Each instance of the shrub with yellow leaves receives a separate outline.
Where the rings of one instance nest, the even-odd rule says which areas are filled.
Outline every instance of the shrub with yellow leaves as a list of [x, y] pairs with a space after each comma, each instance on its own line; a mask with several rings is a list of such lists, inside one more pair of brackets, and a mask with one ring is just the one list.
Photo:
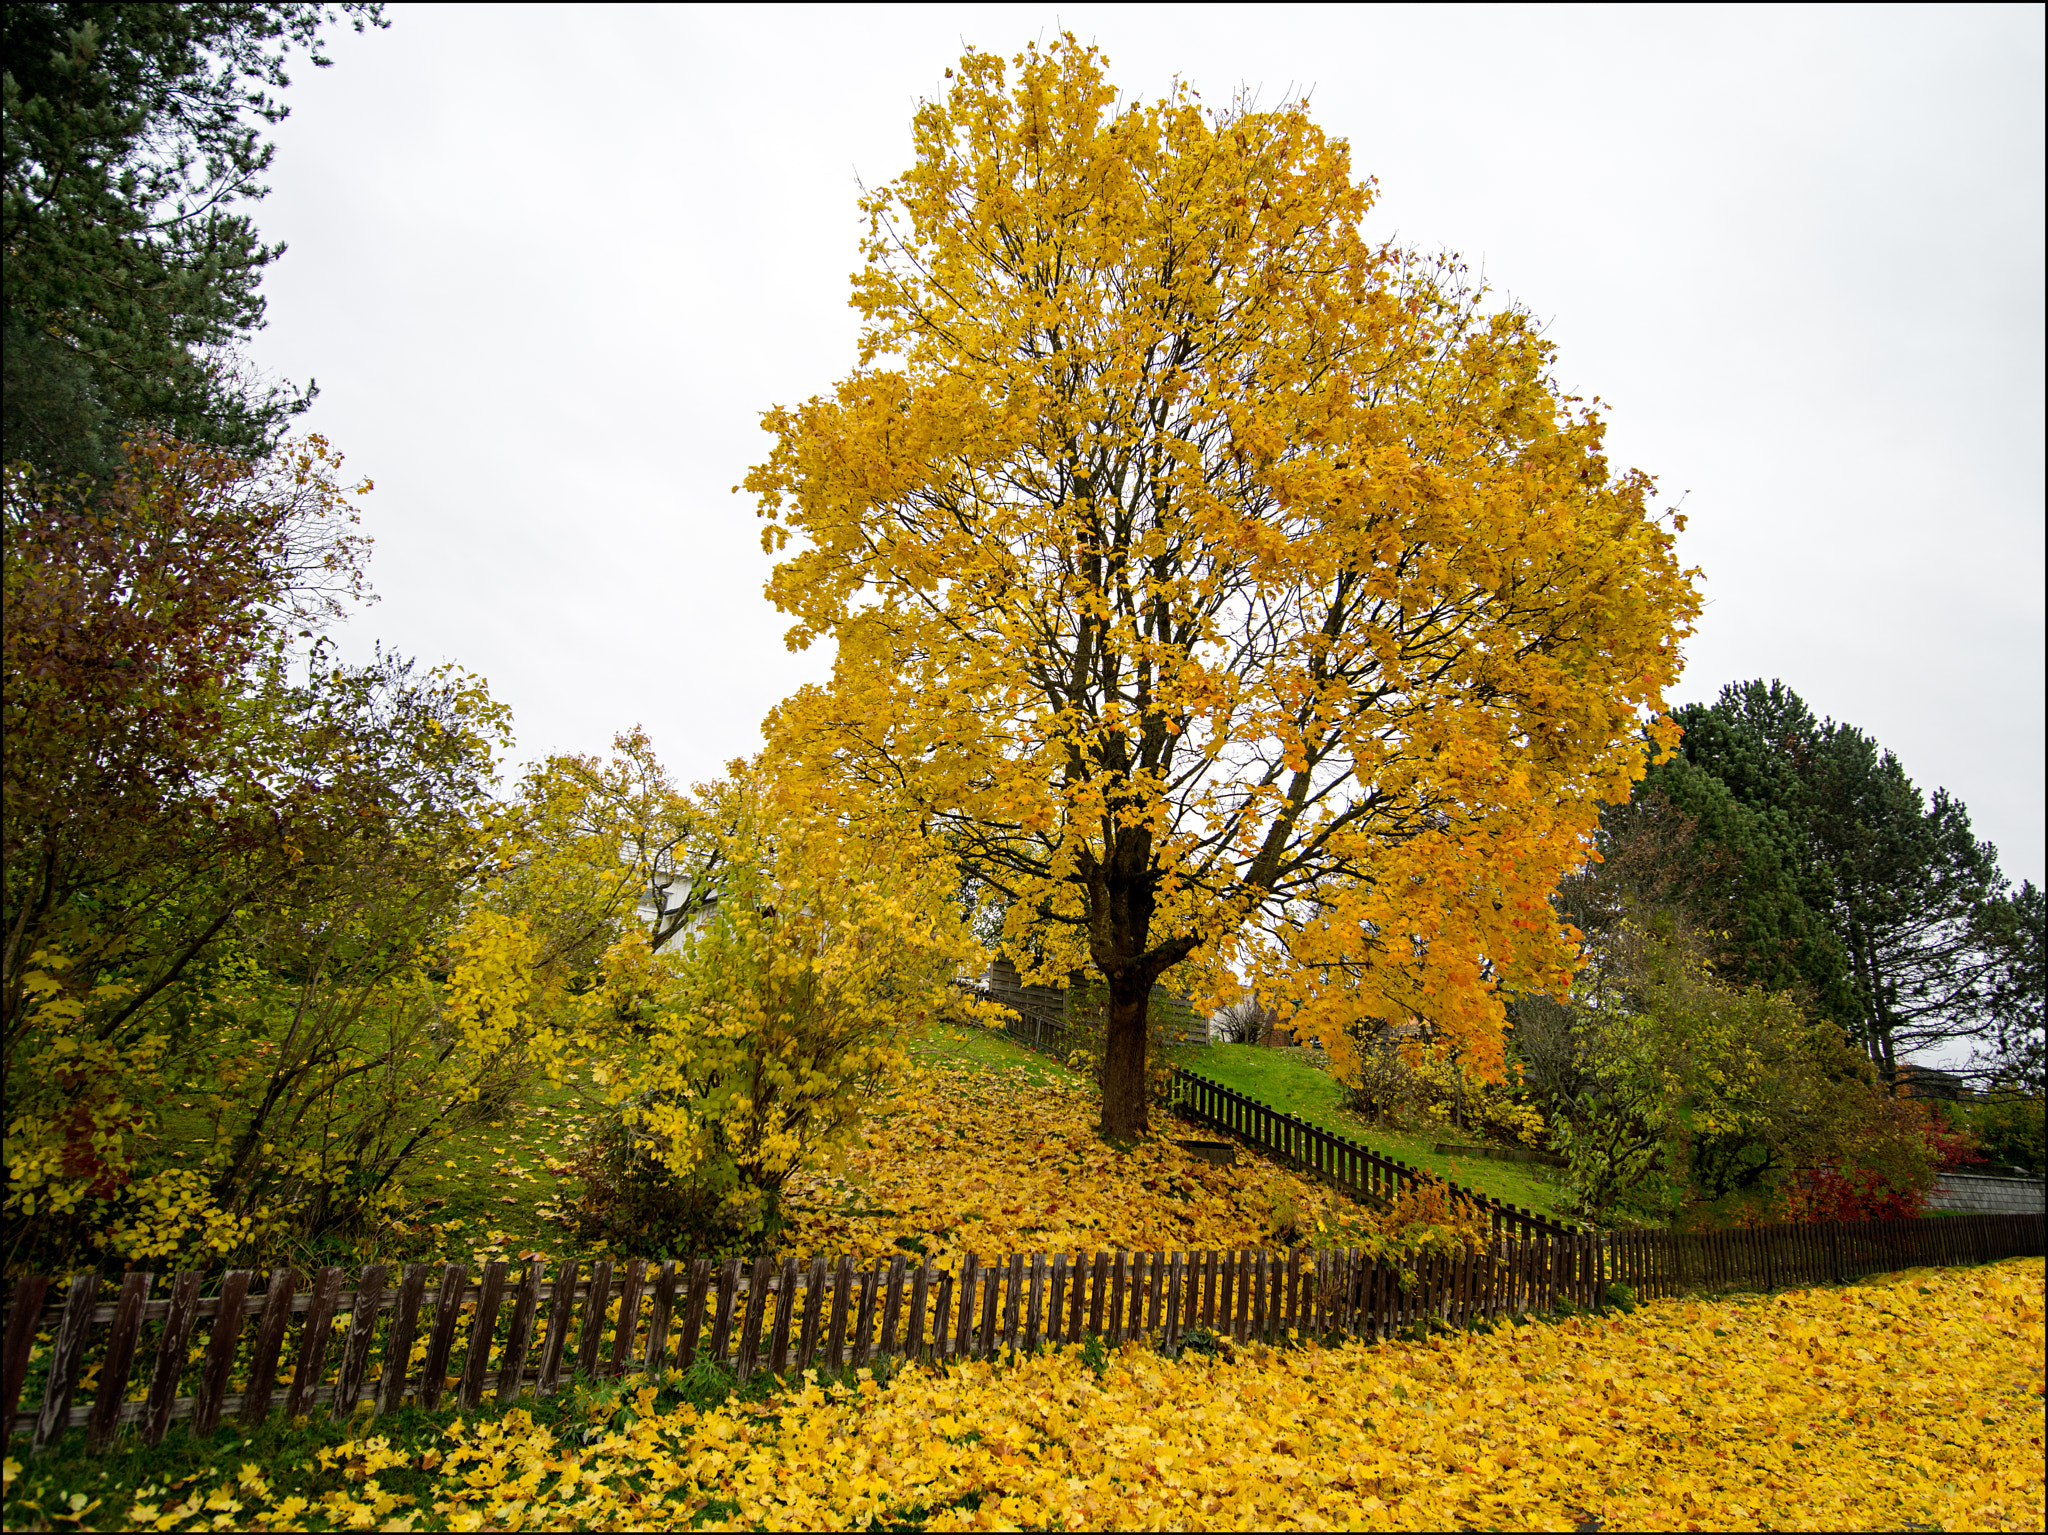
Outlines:
[[780, 1191], [809, 1161], [853, 1133], [863, 1103], [903, 1061], [903, 1028], [954, 1006], [949, 983], [979, 956], [951, 869], [930, 858], [915, 835], [883, 815], [857, 817], [842, 801], [823, 807], [771, 777], [758, 760], [734, 765], [731, 781], [698, 791], [715, 804], [720, 872], [708, 915], [659, 953], [637, 932], [619, 941], [605, 956], [605, 987], [586, 1000], [584, 1026], [599, 1039], [613, 1119], [598, 1132], [576, 1221], [587, 1234], [631, 1243], [635, 1251], [701, 1252], [759, 1243], [780, 1228]]

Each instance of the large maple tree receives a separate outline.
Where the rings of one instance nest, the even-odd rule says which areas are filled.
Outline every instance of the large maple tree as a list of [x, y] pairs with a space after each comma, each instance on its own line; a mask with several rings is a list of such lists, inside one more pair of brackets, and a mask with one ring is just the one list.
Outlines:
[[830, 395], [766, 413], [774, 450], [749, 476], [778, 563], [768, 594], [797, 620], [789, 642], [837, 641], [832, 682], [786, 700], [770, 723], [775, 749], [817, 780], [888, 786], [1006, 908], [1003, 945], [1030, 975], [1098, 971], [1109, 997], [1102, 1130], [1119, 1138], [1145, 1130], [1145, 1006], [1158, 977], [1213, 995], [1248, 982], [1337, 1050], [1360, 1019], [1425, 1018], [1483, 1075], [1499, 1068], [1503, 986], [1555, 987], [1574, 958], [1544, 899], [1583, 852], [1600, 800], [1626, 798], [1698, 601], [1646, 476], [1608, 468], [1599, 418], [1548, 378], [1552, 350], [1526, 312], [1490, 304], [1459, 266], [1371, 242], [1360, 227], [1373, 193], [1301, 104], [1210, 112], [1185, 88], [1150, 106], [1122, 103], [1098, 54], [1067, 37], [1012, 59], [968, 51], [945, 98], [917, 111], [915, 166], [862, 203], [869, 222], [852, 297], [865, 319], [857, 365]]

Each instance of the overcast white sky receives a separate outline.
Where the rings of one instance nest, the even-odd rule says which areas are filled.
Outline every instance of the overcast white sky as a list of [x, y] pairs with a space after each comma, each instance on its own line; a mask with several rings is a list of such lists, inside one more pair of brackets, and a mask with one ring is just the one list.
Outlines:
[[1766, 9], [1007, 6], [807, 9], [393, 5], [390, 31], [330, 39], [333, 70], [298, 69], [260, 228], [291, 247], [267, 280], [271, 323], [254, 350], [268, 371], [322, 387], [310, 420], [378, 483], [367, 517], [381, 602], [351, 624], [345, 643], [464, 663], [515, 709], [522, 754], [599, 750], [637, 721], [686, 783], [755, 748], [765, 710], [829, 663], [784, 652], [750, 500], [728, 492], [766, 448], [759, 412], [825, 390], [853, 364], [856, 192], [908, 167], [910, 115], [967, 44], [1009, 53], [1065, 28], [1104, 49], [1126, 94], [1152, 98], [1178, 73], [1217, 106], [1246, 86], [1268, 105], [1298, 91], [1380, 185], [1374, 232], [1456, 251], [1547, 320], [1564, 384], [1609, 402], [1613, 458], [1649, 470], [1691, 519], [1681, 553], [1706, 571], [1709, 604], [1676, 700], [1710, 699], [1727, 680], [1774, 676], [1896, 751], [1920, 786], [1957, 792], [2013, 877], [2043, 878], [2043, 12], [2040, 8]]

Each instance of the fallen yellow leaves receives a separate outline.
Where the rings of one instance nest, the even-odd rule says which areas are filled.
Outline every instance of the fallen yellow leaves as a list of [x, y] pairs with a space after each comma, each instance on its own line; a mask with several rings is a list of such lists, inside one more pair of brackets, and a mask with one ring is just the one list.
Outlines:
[[1338, 1195], [1251, 1155], [1228, 1167], [1202, 1162], [1163, 1135], [1121, 1151], [1096, 1136], [1097, 1100], [1079, 1085], [1033, 1084], [1020, 1073], [991, 1073], [931, 1064], [913, 1068], [867, 1111], [859, 1138], [832, 1169], [793, 1177], [787, 1193], [796, 1217], [782, 1245], [798, 1253], [849, 1253], [868, 1260], [908, 1246], [948, 1268], [965, 1252], [988, 1258], [1013, 1253], [1198, 1250], [1332, 1244], [1340, 1223], [1356, 1232], [1365, 1215]]
[[[2043, 1521], [2043, 1262], [2032, 1258], [1975, 1270], [1916, 1271], [1864, 1286], [1715, 1301], [1658, 1302], [1628, 1317], [1588, 1318], [1399, 1345], [1230, 1350], [1169, 1360], [1136, 1345], [1091, 1361], [1079, 1348], [822, 1387], [812, 1381], [771, 1401], [659, 1412], [643, 1391], [639, 1418], [585, 1446], [516, 1411], [496, 1421], [451, 1427], [432, 1500], [401, 1511], [374, 1479], [387, 1460], [376, 1438], [322, 1453], [326, 1465], [347, 1467], [348, 1489], [268, 1504], [269, 1488], [243, 1478], [239, 1521], [285, 1529], [308, 1517], [402, 1528], [838, 1528], [916, 1522], [927, 1528], [1572, 1528], [1590, 1514], [1611, 1529], [2041, 1528]], [[131, 1520], [162, 1529], [201, 1527], [198, 1493], [173, 1513], [137, 1507]]]

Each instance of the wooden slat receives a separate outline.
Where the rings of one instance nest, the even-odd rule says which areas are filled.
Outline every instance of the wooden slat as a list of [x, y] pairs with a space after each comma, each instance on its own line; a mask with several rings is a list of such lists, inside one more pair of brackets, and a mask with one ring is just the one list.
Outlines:
[[1066, 1341], [1067, 1332], [1065, 1306], [1068, 1278], [1068, 1261], [1065, 1252], [1053, 1254], [1050, 1268], [1045, 1327], [1045, 1340], [1055, 1345]]
[[709, 1357], [714, 1364], [724, 1366], [729, 1351], [741, 1260], [731, 1257], [719, 1268], [716, 1289], [716, 1301], [711, 1338], [708, 1347]]
[[1168, 1352], [1178, 1348], [1183, 1308], [1183, 1279], [1186, 1255], [1177, 1251], [1170, 1256], [1166, 1281], [1165, 1309], [1162, 1345]]
[[11, 1442], [21, 1397], [26, 1381], [40, 1313], [48, 1288], [47, 1276], [29, 1275], [17, 1280], [9, 1313], [4, 1346], [4, 1363], [0, 1363], [0, 1450]]
[[483, 1286], [477, 1297], [477, 1309], [469, 1321], [469, 1349], [463, 1353], [463, 1382], [460, 1401], [466, 1413], [483, 1400], [483, 1376], [492, 1362], [492, 1347], [498, 1331], [498, 1310], [506, 1292], [506, 1260], [493, 1259], [483, 1266]]
[[577, 1359], [577, 1374], [588, 1380], [594, 1380], [599, 1376], [604, 1332], [607, 1323], [614, 1266], [613, 1260], [607, 1257], [595, 1261], [585, 1299]]
[[986, 1358], [994, 1353], [1000, 1294], [1004, 1272], [1004, 1266], [999, 1262], [986, 1269], [980, 1323], [976, 1339], [978, 1356]]
[[932, 1288], [932, 1259], [922, 1259], [918, 1265], [918, 1274], [909, 1281], [909, 1331], [903, 1340], [903, 1358], [914, 1359], [924, 1351], [924, 1306]]
[[824, 1344], [824, 1361], [827, 1368], [835, 1370], [845, 1368], [848, 1321], [853, 1288], [853, 1257], [846, 1253], [836, 1262], [833, 1280], [830, 1319]]
[[1066, 1342], [1077, 1343], [1084, 1339], [1087, 1298], [1089, 1287], [1089, 1266], [1084, 1255], [1077, 1252], [1068, 1273], [1069, 1297]]
[[[401, 1407], [411, 1386], [412, 1356], [430, 1267], [422, 1262], [405, 1265], [394, 1302], [393, 1315], [385, 1346], [382, 1376], [376, 1400], [379, 1412], [388, 1413]], [[304, 1393], [295, 1377], [294, 1398], [310, 1406], [324, 1368], [325, 1334], [332, 1329], [322, 1322], [322, 1336], [317, 1344], [309, 1337], [302, 1347], [301, 1377], [306, 1381]], [[331, 1274], [337, 1297], [341, 1278], [340, 1269], [322, 1270], [322, 1283]], [[324, 1311], [330, 1321], [335, 1306], [330, 1300]]]
[[704, 1313], [704, 1302], [712, 1281], [712, 1259], [701, 1257], [692, 1260], [679, 1349], [679, 1364], [686, 1369], [691, 1367], [697, 1355]]
[[769, 1370], [778, 1377], [788, 1375], [791, 1328], [799, 1282], [800, 1269], [798, 1259], [793, 1255], [785, 1257], [776, 1298], [776, 1311], [769, 1356]]
[[466, 1285], [467, 1267], [460, 1263], [449, 1263], [444, 1266], [436, 1301], [434, 1325], [425, 1359], [417, 1399], [420, 1406], [431, 1410], [437, 1406], [445, 1388], [446, 1372]]
[[875, 1265], [862, 1271], [860, 1282], [858, 1315], [851, 1347], [851, 1363], [857, 1368], [868, 1365], [871, 1354], [871, 1336], [875, 1316], [878, 1285], [882, 1270], [879, 1260]]
[[771, 1301], [769, 1279], [773, 1265], [772, 1258], [765, 1254], [757, 1256], [751, 1272], [744, 1319], [736, 1363], [736, 1377], [741, 1382], [749, 1380], [757, 1365], [764, 1318]]
[[627, 1265], [621, 1296], [619, 1313], [610, 1362], [606, 1374], [617, 1378], [627, 1373], [634, 1358], [640, 1308], [646, 1285], [647, 1262], [643, 1259], [632, 1259]]
[[899, 1252], [892, 1257], [888, 1270], [881, 1328], [876, 1351], [885, 1356], [899, 1354], [898, 1341], [906, 1266], [905, 1256]]
[[958, 1312], [954, 1354], [963, 1359], [969, 1356], [973, 1337], [974, 1303], [979, 1272], [976, 1256], [968, 1253], [962, 1260], [959, 1278]]
[[1041, 1308], [1044, 1298], [1046, 1264], [1043, 1255], [1033, 1254], [1031, 1261], [1023, 1345], [1027, 1352], [1035, 1352], [1041, 1342]]
[[526, 1363], [530, 1351], [534, 1324], [538, 1307], [544, 1266], [538, 1258], [528, 1260], [525, 1276], [517, 1289], [514, 1309], [496, 1386], [496, 1400], [501, 1403], [509, 1403], [517, 1399], [526, 1375]]
[[938, 1276], [937, 1294], [934, 1304], [934, 1329], [931, 1347], [931, 1353], [935, 1363], [946, 1355], [949, 1344], [948, 1319], [955, 1278], [949, 1271], [940, 1270]]
[[1105, 1314], [1105, 1326], [1101, 1328], [1108, 1344], [1114, 1345], [1122, 1340], [1122, 1329], [1128, 1265], [1128, 1254], [1120, 1250], [1112, 1257], [1109, 1275], [1109, 1299]]
[[573, 1258], [559, 1269], [550, 1292], [548, 1325], [535, 1395], [544, 1399], [552, 1396], [558, 1388], [573, 1311], [580, 1265]]
[[1148, 1294], [1146, 1332], [1163, 1335], [1165, 1324], [1162, 1308], [1164, 1304], [1164, 1271], [1168, 1257], [1162, 1253], [1153, 1255], [1149, 1264]]
[[[250, 1271], [237, 1269], [225, 1275], [196, 1397], [191, 1433], [202, 1439], [212, 1434], [219, 1421], [233, 1363], [233, 1358], [245, 1316], [243, 1304], [252, 1277]], [[37, 1448], [40, 1448], [40, 1424]], [[97, 1276], [92, 1277], [96, 1288]]]
[[313, 1402], [312, 1394], [321, 1385], [334, 1316], [344, 1276], [338, 1265], [319, 1268], [313, 1276], [309, 1307], [301, 1331], [297, 1361], [287, 1394], [285, 1412], [288, 1419], [294, 1421], [309, 1412]]
[[105, 1450], [119, 1425], [120, 1414], [141, 1329], [142, 1315], [152, 1278], [148, 1273], [129, 1271], [123, 1278], [108, 1336], [87, 1432], [87, 1449], [93, 1452]]
[[[41, 1454], [66, 1425], [72, 1397], [79, 1377], [96, 1297], [101, 1283], [98, 1273], [90, 1271], [74, 1276], [68, 1288], [64, 1307], [58, 1322], [45, 1381], [44, 1391], [32, 1440], [32, 1454]], [[246, 1287], [247, 1273], [242, 1273], [242, 1282]]]
[[364, 1268], [359, 1276], [335, 1394], [332, 1416], [340, 1419], [352, 1413], [368, 1375], [368, 1359], [386, 1287], [387, 1266], [374, 1263]]
[[801, 1336], [797, 1354], [796, 1367], [798, 1371], [812, 1368], [816, 1361], [821, 1329], [821, 1312], [825, 1293], [826, 1259], [822, 1254], [815, 1255], [807, 1275]]
[[1095, 1257], [1089, 1287], [1089, 1299], [1087, 1332], [1092, 1335], [1099, 1335], [1103, 1332], [1104, 1312], [1109, 1284], [1109, 1253], [1099, 1251]]
[[170, 1423], [184, 1366], [188, 1342], [197, 1314], [203, 1275], [198, 1269], [179, 1272], [173, 1286], [161, 1334], [147, 1402], [147, 1416], [142, 1436], [144, 1444], [153, 1447], [160, 1442]]
[[273, 1269], [265, 1294], [265, 1300], [250, 1361], [249, 1379], [240, 1410], [240, 1421], [247, 1424], [257, 1423], [268, 1415], [274, 1395], [278, 1364], [296, 1288], [295, 1276], [288, 1266]]
[[1021, 1337], [1025, 1259], [1023, 1254], [1012, 1254], [1009, 1259], [1002, 1316], [1001, 1338], [1002, 1346], [1013, 1352], [1020, 1346]]
[[651, 1290], [648, 1337], [642, 1368], [650, 1378], [657, 1377], [666, 1369], [669, 1333], [677, 1295], [679, 1266], [677, 1260], [671, 1259], [663, 1262], [657, 1271]]

